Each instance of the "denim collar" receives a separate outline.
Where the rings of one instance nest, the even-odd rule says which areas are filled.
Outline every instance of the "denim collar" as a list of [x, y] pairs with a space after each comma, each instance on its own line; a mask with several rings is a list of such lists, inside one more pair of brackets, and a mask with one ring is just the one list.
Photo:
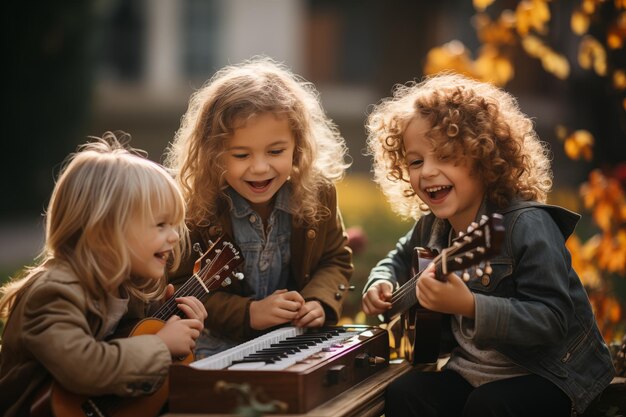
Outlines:
[[[246, 199], [244, 198], [231, 187], [227, 187], [226, 193], [233, 203], [231, 211], [232, 215], [238, 218], [242, 218], [247, 217], [254, 213], [254, 211]], [[274, 198], [274, 204], [273, 211], [280, 210], [291, 215], [292, 213], [289, 203], [291, 192], [291, 185], [288, 181], [279, 189]]]

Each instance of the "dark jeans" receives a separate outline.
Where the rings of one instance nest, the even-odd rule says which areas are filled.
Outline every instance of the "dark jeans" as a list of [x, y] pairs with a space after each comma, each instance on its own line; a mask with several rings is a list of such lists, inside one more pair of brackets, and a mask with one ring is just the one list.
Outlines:
[[563, 391], [546, 379], [532, 374], [493, 382], [474, 388], [457, 373], [453, 371], [446, 370], [439, 372], [412, 371], [395, 380], [386, 390], [385, 417], [402, 417], [415, 416], [419, 417], [504, 416], [548, 416], [552, 417], [569, 416], [571, 411], [571, 401]]

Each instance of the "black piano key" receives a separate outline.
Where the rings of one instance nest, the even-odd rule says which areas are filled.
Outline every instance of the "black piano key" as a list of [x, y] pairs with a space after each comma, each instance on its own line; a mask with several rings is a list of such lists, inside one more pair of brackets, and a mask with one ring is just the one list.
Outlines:
[[262, 353], [256, 352], [258, 353], [253, 353], [245, 356], [244, 358], [267, 358], [277, 360], [277, 361], [282, 359], [280, 358], [284, 358], [288, 357], [288, 355], [284, 353]]
[[232, 361], [231, 364], [232, 365], [240, 363], [262, 362], [264, 362], [267, 364], [270, 364], [275, 363], [275, 360], [270, 359], [266, 358], [251, 358], [245, 359], [247, 358], [243, 358], [241, 359]]
[[262, 352], [272, 352], [292, 354], [299, 352], [300, 352], [300, 349], [296, 347], [292, 347], [284, 346], [286, 347], [278, 348], [265, 348], [258, 351], [257, 353]]
[[[275, 345], [282, 346], [313, 346], [317, 344], [313, 341], [307, 340], [283, 340], [279, 342]], [[276, 346], [270, 345], [271, 347], [275, 347]]]

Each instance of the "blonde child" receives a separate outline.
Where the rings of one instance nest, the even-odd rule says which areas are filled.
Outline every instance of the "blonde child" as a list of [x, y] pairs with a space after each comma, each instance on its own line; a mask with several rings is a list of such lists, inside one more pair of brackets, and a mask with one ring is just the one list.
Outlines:
[[[244, 279], [212, 295], [205, 305], [210, 317], [204, 322], [209, 333], [199, 341], [198, 356], [210, 355], [258, 335], [275, 326], [287, 324], [303, 327], [313, 327], [336, 322], [340, 316], [344, 293], [352, 273], [351, 254], [338, 208], [334, 183], [341, 178], [347, 165], [344, 161], [346, 150], [343, 139], [323, 111], [315, 88], [269, 58], [256, 58], [238, 65], [226, 67], [216, 73], [191, 99], [165, 163], [174, 171], [188, 206], [187, 223], [191, 231], [191, 243], [199, 243], [204, 250], [211, 240], [223, 235], [235, 242], [242, 249]], [[178, 272], [183, 276], [189, 273], [193, 260], [190, 256]]]
[[70, 159], [58, 178], [46, 214], [46, 239], [41, 262], [29, 270], [25, 276], [4, 286], [0, 307], [2, 317], [8, 317], [3, 335], [0, 367], [0, 414], [7, 416], [27, 415], [36, 393], [45, 381], [53, 379], [65, 390], [78, 395], [95, 396], [110, 394], [129, 396], [151, 393], [164, 382], [173, 357], [185, 356], [192, 351], [207, 313], [203, 306], [195, 297], [182, 297], [175, 300], [188, 319], [173, 316], [157, 334], [107, 340], [122, 317], [142, 317], [146, 303], [174, 290], [165, 280], [165, 270], [168, 263], [176, 264], [180, 251], [179, 238], [185, 235], [183, 199], [175, 183], [162, 167], [123, 147], [113, 134], [107, 133], [103, 139], [83, 145]]
[[564, 245], [580, 216], [559, 207], [544, 204], [552, 183], [548, 154], [534, 131], [531, 120], [521, 113], [514, 98], [499, 88], [454, 74], [445, 74], [397, 87], [393, 97], [382, 101], [369, 117], [369, 148], [374, 157], [375, 178], [398, 213], [419, 218], [415, 226], [371, 272], [362, 300], [363, 311], [368, 314], [379, 314], [389, 309], [392, 291], [409, 278], [412, 248], [423, 247], [440, 250], [451, 245], [451, 239], [485, 214], [500, 213], [504, 216], [505, 235], [501, 251], [492, 261], [492, 273], [486, 280], [472, 275], [467, 283], [455, 274], [448, 274], [443, 282], [436, 279], [432, 263], [419, 277], [415, 290], [421, 307], [449, 315], [451, 319], [442, 331], [452, 334], [456, 344], [444, 369], [439, 372], [422, 372], [415, 370], [397, 379], [387, 388], [385, 416], [389, 417], [410, 415], [429, 416], [568, 416], [572, 412], [581, 413], [612, 379], [614, 371], [608, 349], [596, 325], [588, 299]]

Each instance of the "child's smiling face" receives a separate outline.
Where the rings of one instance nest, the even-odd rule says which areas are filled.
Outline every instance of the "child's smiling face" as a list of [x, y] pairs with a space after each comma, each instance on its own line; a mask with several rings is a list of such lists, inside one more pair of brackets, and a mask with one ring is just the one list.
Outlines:
[[171, 222], [170, 216], [168, 212], [164, 211], [157, 213], [155, 219], [138, 218], [131, 222], [126, 233], [126, 242], [130, 253], [131, 265], [131, 274], [138, 277], [156, 280], [163, 279], [167, 262], [172, 253], [173, 247], [179, 240], [179, 235]]
[[415, 117], [408, 125], [403, 136], [403, 141], [411, 186], [421, 200], [426, 203], [435, 216], [450, 221], [455, 231], [465, 231], [471, 222], [475, 220], [479, 208], [482, 202], [485, 191], [484, 184], [472, 170], [470, 165], [462, 160], [456, 161], [449, 159], [442, 159], [436, 155], [433, 145], [426, 135], [432, 128], [424, 117]]
[[265, 113], [251, 117], [244, 125], [235, 130], [233, 135], [227, 142], [223, 160], [226, 170], [224, 177], [228, 184], [251, 204], [254, 209], [262, 216], [267, 215], [272, 198], [287, 180], [292, 170], [295, 145], [295, 139], [287, 119], [278, 117], [270, 113]]

